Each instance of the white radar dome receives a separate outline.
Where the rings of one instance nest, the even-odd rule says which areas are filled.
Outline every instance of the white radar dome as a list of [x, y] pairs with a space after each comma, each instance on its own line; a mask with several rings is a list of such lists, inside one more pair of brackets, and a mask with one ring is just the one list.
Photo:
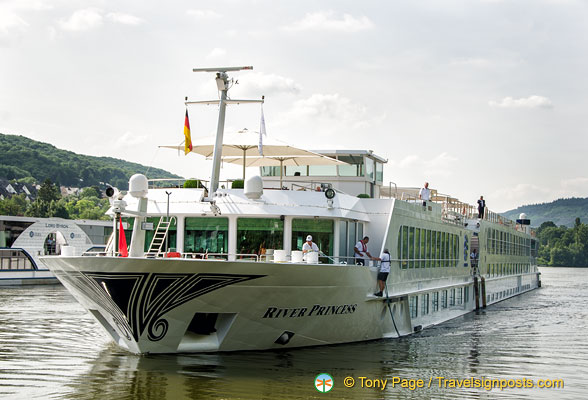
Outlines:
[[129, 184], [129, 192], [133, 197], [138, 198], [142, 198], [147, 196], [148, 190], [148, 181], [146, 176], [142, 174], [136, 174], [130, 177]]
[[261, 176], [253, 176], [247, 180], [244, 185], [244, 193], [248, 198], [253, 199], [259, 199], [263, 193], [263, 182]]
[[527, 219], [527, 215], [525, 213], [521, 213], [519, 216], [519, 219]]

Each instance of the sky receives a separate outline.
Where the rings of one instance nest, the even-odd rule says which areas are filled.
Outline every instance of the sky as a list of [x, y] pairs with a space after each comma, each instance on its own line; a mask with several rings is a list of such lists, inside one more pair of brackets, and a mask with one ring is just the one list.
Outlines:
[[[0, 0], [0, 133], [21, 135], [82, 154], [115, 157], [167, 170], [187, 178], [209, 178], [212, 164], [197, 154], [184, 155], [158, 146], [182, 144], [185, 108], [184, 101], [218, 99], [213, 73], [192, 72], [192, 68], [251, 65], [255, 69], [231, 74], [238, 81], [228, 94], [234, 99], [258, 99], [265, 95], [263, 108], [268, 136], [307, 149], [369, 149], [386, 159], [384, 182], [418, 188], [427, 180], [432, 188], [473, 205], [482, 194], [491, 210], [501, 212], [526, 204], [548, 202], [563, 197], [588, 197], [588, 134], [588, 2], [581, 0], [429, 0], [391, 1], [319, 0], [307, 1], [235, 0], [158, 2], [142, 0]], [[225, 131], [260, 130], [260, 104], [229, 105]], [[193, 140], [216, 132], [217, 106], [190, 105], [189, 110]], [[220, 178], [239, 178], [241, 167], [225, 165]]]

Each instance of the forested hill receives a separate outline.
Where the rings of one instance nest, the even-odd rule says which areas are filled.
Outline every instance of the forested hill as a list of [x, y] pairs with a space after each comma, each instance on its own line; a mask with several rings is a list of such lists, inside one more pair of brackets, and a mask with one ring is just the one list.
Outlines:
[[504, 213], [502, 215], [513, 220], [517, 219], [520, 213], [525, 213], [530, 220], [533, 227], [539, 227], [543, 222], [550, 221], [554, 222], [556, 226], [564, 225], [568, 227], [574, 227], [576, 218], [580, 218], [581, 222], [588, 222], [588, 198], [569, 198], [567, 199], [561, 199], [548, 203], [535, 204], [522, 206]]
[[[119, 159], [108, 157], [98, 157], [82, 155], [69, 151], [59, 149], [52, 145], [16, 135], [6, 135], [0, 133], [0, 178], [41, 183], [48, 179], [61, 185], [79, 187], [89, 187], [104, 182], [122, 189], [127, 189], [129, 177], [136, 173], [145, 173], [149, 167]], [[149, 168], [148, 178], [181, 178], [161, 169]]]

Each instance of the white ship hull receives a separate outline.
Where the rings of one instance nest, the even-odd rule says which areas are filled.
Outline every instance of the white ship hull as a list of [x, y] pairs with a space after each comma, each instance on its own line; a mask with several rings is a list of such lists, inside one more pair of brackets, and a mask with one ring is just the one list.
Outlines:
[[[344, 343], [402, 336], [475, 310], [473, 278], [452, 282], [448, 280], [430, 281], [427, 288], [412, 291], [409, 285], [398, 285], [390, 290], [389, 299], [374, 297], [376, 269], [371, 267], [204, 260], [91, 257], [46, 257], [45, 262], [80, 303], [94, 315], [119, 346], [135, 353], [214, 352], [220, 351], [260, 350]], [[467, 287], [468, 295], [458, 304], [450, 305], [412, 319], [409, 308], [409, 296]], [[536, 288], [539, 284], [539, 273], [530, 273], [488, 280], [485, 289], [490, 303]], [[501, 291], [501, 296], [490, 296]]]

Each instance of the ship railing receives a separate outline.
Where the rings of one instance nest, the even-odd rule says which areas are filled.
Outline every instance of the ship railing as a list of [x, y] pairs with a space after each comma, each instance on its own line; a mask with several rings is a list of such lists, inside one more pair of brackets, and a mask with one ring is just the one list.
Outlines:
[[270, 181], [264, 181], [264, 184], [277, 183], [279, 186], [264, 186], [264, 190], [281, 190], [304, 191], [319, 191], [323, 192], [328, 189], [332, 189], [339, 193], [345, 193], [335, 188], [334, 188], [332, 183], [328, 182], [312, 180], [301, 180], [283, 179], [282, 183], [282, 187], [280, 187], [278, 182]]
[[[186, 178], [161, 178], [159, 179], [148, 179], [148, 188], [153, 189], [160, 188], [158, 189], [167, 188], [183, 188], [186, 181], [196, 181], [196, 188], [208, 189], [210, 180], [195, 178], [184, 179]], [[227, 179], [225, 180], [219, 181], [219, 189], [231, 188], [232, 183], [240, 179]]]
[[446, 268], [451, 268], [460, 266], [461, 262], [460, 258], [401, 258], [399, 259], [392, 259], [391, 262], [398, 265], [400, 269], [412, 269], [435, 268], [439, 267]]
[[[275, 261], [273, 254], [262, 254], [262, 255], [247, 253], [213, 253], [191, 252], [171, 252], [151, 253], [145, 253], [144, 258], [167, 258], [171, 259], [175, 258], [188, 259], [227, 261], [229, 260], [236, 261], [269, 262], [305, 264], [305, 261], [299, 262], [293, 262], [291, 255], [287, 255], [283, 261]], [[345, 266], [354, 266], [359, 265], [354, 256], [330, 256], [321, 252], [319, 256], [319, 263], [325, 264]], [[81, 256], [95, 256], [99, 257], [108, 256], [112, 256], [112, 252], [101, 251], [101, 252], [92, 251], [90, 252], [84, 252]], [[377, 266], [380, 262], [366, 260], [366, 266]], [[117, 252], [114, 256], [121, 257], [121, 253]], [[323, 262], [328, 260], [331, 262]], [[394, 261], [401, 261], [399, 260], [391, 260]], [[417, 260], [409, 260], [412, 261], [419, 261]]]
[[254, 261], [260, 261], [260, 255], [248, 253], [198, 253], [188, 252], [186, 253], [181, 253], [181, 258], [193, 259], [224, 260], [228, 260], [234, 258], [235, 260]]

